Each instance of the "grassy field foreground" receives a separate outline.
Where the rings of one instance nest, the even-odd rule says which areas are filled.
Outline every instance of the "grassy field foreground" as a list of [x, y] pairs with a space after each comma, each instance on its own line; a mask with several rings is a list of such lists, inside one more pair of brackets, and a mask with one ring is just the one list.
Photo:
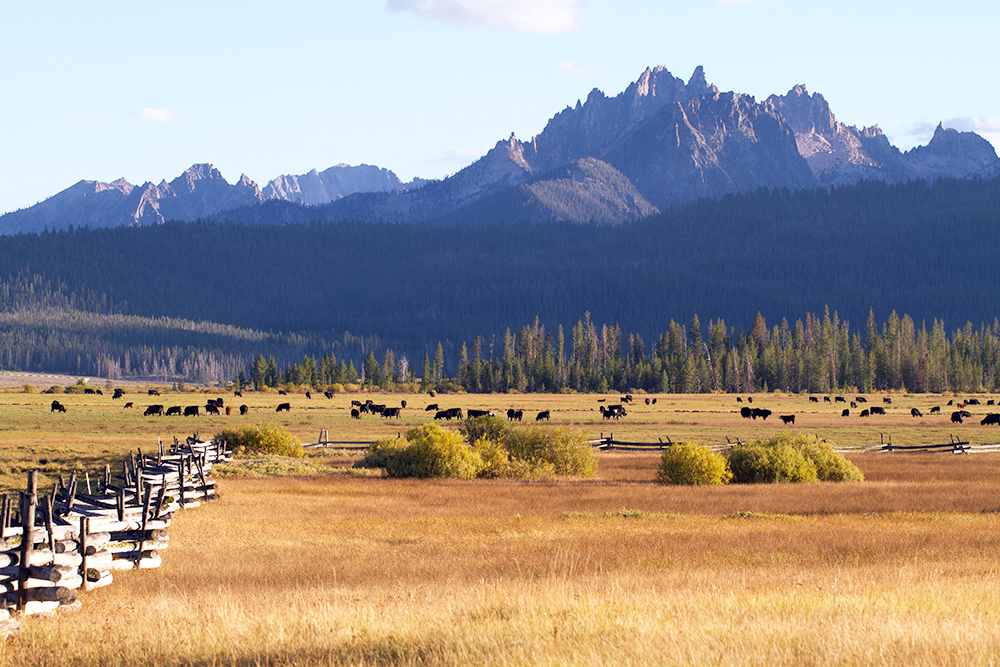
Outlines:
[[1000, 493], [1000, 456], [852, 454], [868, 479], [865, 483], [672, 488], [651, 483], [658, 456], [609, 452], [601, 455], [598, 479], [548, 482], [394, 480], [336, 474], [309, 477], [223, 480], [221, 501], [177, 515], [160, 570], [117, 574], [113, 586], [84, 595], [81, 611], [30, 621], [0, 652], [0, 665], [50, 664], [163, 665], [472, 665], [662, 665], [995, 664], [1000, 658]]

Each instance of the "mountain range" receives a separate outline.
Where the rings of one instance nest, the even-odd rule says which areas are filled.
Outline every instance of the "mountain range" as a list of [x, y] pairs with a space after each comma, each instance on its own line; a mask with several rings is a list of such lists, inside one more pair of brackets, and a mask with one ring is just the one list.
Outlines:
[[34, 206], [0, 216], [0, 233], [38, 232], [75, 226], [110, 227], [203, 219], [275, 224], [292, 222], [358, 220], [424, 223], [477, 223], [555, 220], [612, 225], [643, 218], [684, 202], [765, 188], [799, 189], [853, 184], [863, 180], [895, 183], [940, 178], [989, 178], [1000, 176], [1000, 160], [991, 144], [974, 133], [938, 127], [928, 144], [903, 152], [891, 145], [877, 125], [860, 129], [839, 122], [823, 96], [799, 84], [783, 95], [773, 95], [758, 103], [752, 95], [719, 91], [698, 67], [686, 83], [662, 67], [647, 70], [625, 90], [612, 98], [595, 88], [585, 100], [554, 115], [539, 135], [522, 142], [512, 134], [474, 163], [445, 180], [403, 182], [389, 169], [366, 165], [338, 165], [321, 172], [276, 177], [262, 189], [244, 175], [232, 185], [210, 164], [196, 164], [172, 181], [135, 186], [122, 179], [112, 182], [82, 181]]

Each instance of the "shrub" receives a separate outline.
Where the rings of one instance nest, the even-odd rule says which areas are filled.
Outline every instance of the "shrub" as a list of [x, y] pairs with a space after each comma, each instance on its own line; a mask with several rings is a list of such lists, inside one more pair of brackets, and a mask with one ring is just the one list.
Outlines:
[[596, 475], [597, 459], [582, 433], [568, 428], [554, 427], [539, 428], [533, 425], [517, 425], [509, 423], [498, 417], [484, 417], [466, 421], [459, 427], [468, 442], [474, 443], [480, 440], [492, 441], [507, 452], [509, 459], [505, 477], [540, 477], [558, 475], [590, 477]]
[[838, 482], [847, 481], [864, 481], [864, 477], [861, 471], [841, 454], [835, 450], [833, 446], [812, 435], [798, 434], [793, 437], [787, 434], [781, 434], [775, 439], [788, 442], [793, 446], [797, 447], [816, 467], [818, 480]]
[[390, 460], [409, 445], [406, 439], [398, 437], [389, 437], [377, 441], [370, 445], [364, 457], [360, 460], [354, 463], [353, 467], [358, 468], [385, 468]]
[[283, 456], [298, 457], [304, 456], [304, 451], [301, 443], [288, 431], [281, 426], [265, 425], [245, 425], [231, 429], [227, 429], [213, 437], [214, 441], [225, 440], [232, 449], [235, 456], [245, 456], [253, 454], [274, 454]]
[[691, 485], [715, 485], [728, 483], [733, 476], [724, 457], [701, 445], [690, 443], [677, 443], [664, 450], [657, 473], [657, 481], [664, 484]]
[[392, 477], [447, 477], [467, 479], [475, 478], [483, 464], [479, 454], [466, 444], [458, 434], [431, 423], [412, 428], [407, 432], [405, 438], [409, 444], [389, 458], [385, 466], [386, 473]]
[[63, 387], [57, 385], [53, 385], [41, 393], [48, 394], [60, 394], [64, 391]]
[[734, 481], [738, 483], [769, 483], [818, 481], [816, 466], [804, 456], [800, 450], [790, 444], [781, 442], [755, 442], [735, 447], [730, 451], [729, 462]]

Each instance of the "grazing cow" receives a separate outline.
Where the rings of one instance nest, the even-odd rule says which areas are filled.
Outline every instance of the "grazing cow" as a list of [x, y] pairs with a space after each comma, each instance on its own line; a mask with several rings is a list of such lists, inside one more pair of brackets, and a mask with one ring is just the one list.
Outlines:
[[914, 417], [921, 417], [923, 416], [920, 410], [914, 407], [915, 408], [911, 408], [911, 416]]
[[400, 418], [400, 414], [401, 408], [397, 407], [387, 407], [382, 411], [381, 418], [389, 418], [394, 417], [398, 419]]
[[657, 402], [657, 398], [654, 397], [652, 400], [652, 404], [655, 405]]
[[875, 406], [870, 409], [870, 414], [873, 415], [879, 414], [880, 415], [884, 415], [886, 414], [884, 408], [877, 406]]
[[940, 413], [941, 409], [940, 406], [935, 406], [930, 409], [930, 413], [932, 414], [936, 413]]
[[514, 411], [514, 420], [521, 422], [523, 417], [523, 410], [519, 409]]
[[428, 393], [429, 396], [433, 398], [436, 396], [435, 392], [432, 390], [431, 389]]
[[439, 408], [438, 404], [434, 403], [435, 404], [429, 404], [425, 409], [425, 411], [434, 411], [439, 410]]
[[550, 420], [550, 410], [545, 410], [539, 412], [536, 416], [535, 420], [537, 421], [546, 420]]
[[401, 406], [402, 408], [406, 408], [407, 404], [406, 400], [401, 400]]
[[828, 402], [827, 403], [831, 402], [831, 398], [828, 396], [824, 396], [823, 398], [824, 402]]
[[196, 405], [192, 406], [186, 406], [183, 411], [183, 417], [192, 416], [199, 416], [200, 412], [200, 407]]
[[795, 415], [779, 415], [779, 419], [785, 424], [790, 424], [794, 425], [795, 419]]
[[281, 411], [290, 412], [291, 407], [289, 403], [280, 403], [276, 408], [276, 412], [283, 412]]
[[249, 410], [248, 406], [244, 404], [240, 406], [239, 411], [240, 411], [240, 415], [243, 416], [247, 415]]
[[306, 398], [311, 400], [311, 397], [312, 395], [310, 391], [306, 391], [305, 394]]
[[809, 399], [810, 402], [818, 403], [819, 401], [819, 399], [818, 398], [814, 396], [810, 396]]
[[980, 405], [980, 401], [975, 398], [971, 398], [973, 399], [968, 399], [966, 402], [967, 405]]
[[953, 400], [949, 400], [947, 404], [947, 406], [952, 406], [953, 404]]
[[972, 414], [967, 411], [963, 410], [959, 413], [961, 414], [963, 418], [971, 418]]
[[234, 391], [234, 396], [237, 397], [243, 397], [243, 395], [241, 391], [237, 390], [238, 391]]
[[278, 393], [280, 395], [287, 395], [287, 391], [283, 390], [279, 390]]
[[85, 394], [96, 394], [96, 391], [92, 388], [85, 388], [84, 391]]
[[855, 399], [857, 403], [866, 403], [867, 399], [861, 396], [857, 396]]
[[206, 405], [206, 410], [208, 407], [219, 408], [220, 408], [222, 404], [217, 400], [219, 399], [208, 399]]
[[218, 406], [213, 402], [209, 401], [205, 406], [206, 414], [211, 414], [220, 415], [220, 410]]
[[747, 398], [747, 402], [751, 403], [753, 402], [753, 398], [752, 396], [748, 396]]
[[56, 411], [64, 413], [66, 412], [66, 408], [57, 400], [52, 400], [50, 412], [54, 412]]
[[883, 397], [883, 403], [886, 404], [892, 404], [892, 399], [889, 397]]
[[1000, 414], [996, 413], [988, 413], [985, 418], [981, 421], [981, 425], [1000, 425]]
[[870, 413], [869, 409], [863, 409], [860, 413], [859, 417], [869, 417]]
[[858, 407], [856, 402], [852, 401], [850, 403], [850, 407], [852, 408], [856, 408]]
[[334, 392], [329, 390], [325, 390], [327, 391], [324, 391], [324, 396], [329, 399], [332, 399], [334, 395]]
[[752, 409], [748, 407], [743, 407], [740, 411], [741, 417], [746, 418], [751, 418], [752, 414]]
[[359, 401], [357, 400], [353, 400], [351, 401], [351, 405], [352, 407], [356, 406], [360, 408], [360, 406], [363, 404]]
[[850, 415], [850, 409], [843, 409], [841, 416], [844, 417], [849, 417]]
[[845, 398], [840, 396], [836, 396], [838, 397], [835, 397], [835, 402], [846, 402]]
[[217, 406], [221, 408], [222, 406], [223, 408], [224, 403], [223, 399], [221, 397], [219, 398], [214, 399]]
[[165, 416], [181, 415], [181, 410], [182, 410], [181, 406], [172, 406], [166, 409]]
[[[644, 399], [647, 406], [650, 405], [650, 397], [649, 399], [648, 397]], [[738, 401], [741, 402], [741, 399], [738, 398]]]
[[355, 408], [352, 408], [350, 412], [351, 418], [356, 419], [360, 419], [360, 413], [359, 409]]
[[963, 423], [963, 416], [961, 411], [956, 411], [951, 413], [951, 423]]
[[232, 411], [232, 410], [231, 406], [226, 406], [225, 411], [227, 416], [230, 416]]
[[97, 388], [96, 393], [98, 395], [102, 395], [103, 397], [103, 393], [102, 390], [98, 389]]
[[160, 394], [159, 390], [153, 389], [149, 389], [146, 393], [150, 396], [159, 396]]
[[596, 400], [598, 401], [596, 402], [605, 402], [606, 400], [606, 398], [601, 398]]
[[162, 416], [164, 411], [164, 406], [159, 404], [155, 404], [147, 407], [144, 413], [144, 416], [148, 416], [155, 415]]
[[627, 414], [622, 405], [607, 406], [609, 407], [600, 406], [600, 410], [604, 419], [618, 419]]
[[989, 399], [987, 402], [988, 407], [989, 406], [991, 406], [995, 405], [995, 401], [994, 399]]
[[488, 410], [469, 409], [467, 412], [467, 419], [471, 419], [479, 417], [493, 416], [492, 411]]
[[737, 396], [736, 400], [738, 403], [742, 403], [743, 402], [742, 397]]
[[509, 408], [506, 413], [508, 421], [513, 421], [514, 419], [515, 411], [513, 408]]
[[134, 402], [129, 402], [125, 404], [124, 409], [132, 409], [134, 406]]
[[125, 394], [124, 390], [119, 388], [115, 388], [113, 396], [113, 399], [117, 399], [122, 398]]
[[379, 404], [377, 405], [373, 404], [369, 404], [368, 407], [370, 413], [375, 414], [377, 413], [381, 415], [386, 408], [386, 404]]
[[438, 410], [433, 418], [436, 420], [442, 419], [446, 419], [450, 421], [450, 417], [448, 415], [448, 410]]
[[751, 418], [755, 420], [758, 417], [762, 418], [762, 420], [766, 420], [772, 413], [770, 410], [761, 408], [754, 408], [751, 413]]

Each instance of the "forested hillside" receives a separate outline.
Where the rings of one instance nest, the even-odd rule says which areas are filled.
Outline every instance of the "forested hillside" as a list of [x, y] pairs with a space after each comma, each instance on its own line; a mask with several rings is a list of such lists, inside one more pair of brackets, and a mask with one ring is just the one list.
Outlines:
[[[405, 354], [414, 367], [441, 342], [449, 375], [457, 370], [461, 345], [478, 337], [500, 349], [503, 332], [536, 320], [550, 332], [579, 320], [582, 314], [652, 342], [668, 329], [670, 321], [723, 320], [735, 331], [750, 329], [759, 311], [769, 323], [830, 309], [857, 332], [872, 312], [881, 323], [894, 311], [908, 314], [918, 327], [940, 320], [949, 332], [971, 323], [992, 325], [997, 314], [995, 249], [1000, 246], [1000, 181], [946, 180], [893, 185], [878, 183], [797, 192], [761, 191], [677, 207], [657, 216], [615, 227], [566, 223], [432, 226], [363, 222], [269, 226], [205, 223], [170, 223], [157, 227], [87, 230], [0, 237], [0, 262], [7, 284], [34, 275], [69, 304], [54, 309], [172, 321], [207, 322], [275, 337], [252, 353], [267, 353], [292, 333], [303, 344], [281, 349], [279, 358], [291, 362], [305, 353], [345, 356], [359, 366], [367, 352]], [[30, 358], [66, 363], [47, 342], [33, 342], [0, 359], [6, 367], [24, 367]], [[26, 311], [8, 298], [4, 331], [47, 330], [55, 326], [10, 317]], [[124, 346], [148, 344], [131, 332], [116, 339]], [[212, 347], [211, 339], [199, 339], [193, 347]], [[172, 332], [158, 340], [171, 345]]]

